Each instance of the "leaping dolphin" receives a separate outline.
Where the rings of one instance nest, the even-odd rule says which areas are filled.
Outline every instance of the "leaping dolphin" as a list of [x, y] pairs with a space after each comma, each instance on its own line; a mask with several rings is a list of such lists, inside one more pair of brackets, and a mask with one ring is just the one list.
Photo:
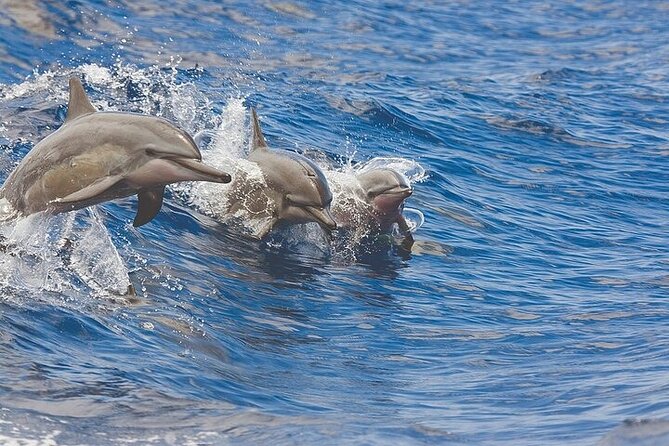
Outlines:
[[98, 112], [90, 102], [80, 81], [74, 77], [69, 80], [70, 93], [66, 120], [60, 128], [35, 145], [6, 180], [0, 191], [0, 198], [5, 198], [17, 214], [24, 216], [43, 211], [57, 213], [71, 211], [115, 199], [138, 194], [138, 206], [133, 225], [137, 227], [150, 222], [161, 209], [165, 185], [182, 181], [204, 181], [227, 183], [231, 181], [230, 175], [203, 164], [201, 153], [192, 138], [185, 132], [166, 120], [155, 117], [119, 112]]
[[270, 150], [262, 133], [256, 111], [252, 107], [252, 149], [247, 159], [257, 164], [262, 172], [266, 184], [266, 188], [253, 187], [243, 175], [237, 175], [231, 187], [229, 212], [233, 213], [242, 208], [254, 215], [268, 218], [266, 223], [252, 235], [259, 239], [265, 236], [277, 223], [284, 222], [291, 224], [316, 222], [327, 231], [336, 230], [337, 224], [329, 212], [332, 196], [328, 183], [321, 169], [312, 161], [296, 153], [282, 150]]

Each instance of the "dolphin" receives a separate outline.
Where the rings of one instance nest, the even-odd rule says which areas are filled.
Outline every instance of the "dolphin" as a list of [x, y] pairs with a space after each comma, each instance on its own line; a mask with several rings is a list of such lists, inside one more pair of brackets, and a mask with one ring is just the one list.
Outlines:
[[182, 181], [204, 181], [226, 183], [231, 181], [231, 175], [203, 164], [201, 153], [192, 138], [185, 132], [166, 120], [155, 117], [119, 112], [98, 112], [90, 102], [79, 79], [72, 77], [69, 82], [69, 98], [67, 114], [64, 124], [57, 130], [35, 145], [9, 176], [0, 190], [0, 198], [7, 200], [16, 214], [25, 216], [43, 211], [54, 213], [68, 212], [115, 199], [137, 194], [138, 206], [133, 225], [137, 227], [147, 223], [156, 216], [162, 205], [165, 185]]
[[233, 214], [240, 209], [244, 209], [252, 214], [266, 218], [266, 223], [254, 232], [253, 237], [261, 239], [279, 223], [297, 224], [311, 222], [315, 222], [328, 232], [338, 227], [330, 212], [330, 206], [333, 197], [326, 179], [321, 169], [312, 161], [296, 153], [283, 150], [269, 149], [262, 132], [256, 111], [252, 107], [252, 145], [248, 160], [259, 166], [267, 186], [263, 188], [254, 187], [245, 175], [237, 175], [231, 187], [228, 212]]
[[349, 185], [341, 197], [341, 202], [337, 202], [335, 208], [335, 218], [346, 226], [364, 225], [380, 233], [390, 233], [394, 224], [397, 224], [401, 233], [405, 237], [401, 244], [405, 247], [410, 247], [413, 243], [413, 238], [408, 224], [402, 213], [405, 200], [414, 192], [408, 180], [404, 175], [391, 168], [374, 168], [361, 172], [356, 175], [357, 184]]
[[375, 168], [361, 173], [357, 175], [357, 179], [362, 189], [365, 201], [371, 206], [371, 213], [379, 225], [382, 232], [386, 232], [390, 230], [392, 224], [397, 223], [403, 232], [408, 232], [408, 225], [402, 214], [405, 199], [412, 195], [413, 191], [406, 177], [393, 169], [387, 168]]

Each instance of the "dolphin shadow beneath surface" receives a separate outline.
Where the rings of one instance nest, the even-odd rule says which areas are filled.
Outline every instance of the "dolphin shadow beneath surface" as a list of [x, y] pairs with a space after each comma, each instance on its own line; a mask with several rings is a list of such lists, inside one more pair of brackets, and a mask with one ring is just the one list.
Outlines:
[[374, 235], [361, 241], [357, 239], [353, 245], [348, 245], [350, 239], [345, 238], [338, 230], [333, 232], [332, 237], [327, 236], [315, 224], [279, 225], [262, 240], [240, 237], [237, 228], [198, 213], [195, 217], [209, 231], [194, 241], [192, 248], [200, 254], [220, 260], [209, 264], [210, 268], [219, 269], [221, 275], [228, 275], [231, 269], [238, 270], [240, 264], [250, 268], [244, 272], [235, 271], [234, 278], [242, 277], [251, 282], [268, 282], [276, 286], [284, 286], [291, 287], [300, 286], [321, 277], [331, 274], [333, 270], [345, 269], [353, 265], [361, 265], [372, 277], [395, 278], [399, 275], [399, 271], [407, 266], [406, 262], [410, 257], [410, 253], [402, 251], [389, 235]]
[[[324, 243], [314, 243], [309, 239], [301, 239], [294, 235], [310, 232], [314, 240], [323, 237], [320, 229], [309, 225], [278, 225], [268, 236], [261, 240], [239, 236], [239, 227], [202, 216], [197, 216], [198, 221], [208, 229], [209, 234], [193, 241], [193, 249], [208, 257], [218, 259], [209, 263], [209, 267], [215, 270], [221, 275], [257, 283], [262, 282], [270, 283], [274, 286], [285, 286], [291, 288], [299, 284], [307, 283], [324, 274], [324, 269], [331, 263], [328, 248]], [[240, 270], [242, 264], [245, 268]]]
[[627, 419], [619, 426], [608, 433], [598, 441], [597, 446], [664, 446], [669, 444], [669, 421], [661, 419]]

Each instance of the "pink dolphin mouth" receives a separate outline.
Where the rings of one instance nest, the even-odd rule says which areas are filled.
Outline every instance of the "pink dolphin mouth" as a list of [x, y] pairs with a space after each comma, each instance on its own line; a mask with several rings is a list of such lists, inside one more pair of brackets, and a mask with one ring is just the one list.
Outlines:
[[413, 191], [410, 187], [402, 186], [396, 186], [377, 195], [373, 200], [374, 205], [378, 211], [384, 214], [392, 214], [400, 211], [403, 206], [403, 203], [405, 199], [412, 195]]

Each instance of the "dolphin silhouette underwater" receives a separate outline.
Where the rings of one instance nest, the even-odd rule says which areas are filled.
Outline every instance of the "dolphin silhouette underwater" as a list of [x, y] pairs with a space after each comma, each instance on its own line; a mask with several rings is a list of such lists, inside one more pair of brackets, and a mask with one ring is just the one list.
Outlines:
[[315, 222], [328, 232], [338, 227], [330, 212], [332, 196], [328, 183], [322, 171], [314, 162], [303, 156], [293, 152], [269, 148], [262, 133], [256, 110], [251, 108], [252, 130], [252, 146], [248, 160], [258, 165], [265, 181], [265, 187], [256, 187], [245, 174], [236, 175], [228, 197], [229, 205], [227, 212], [233, 214], [242, 209], [255, 216], [265, 218], [266, 222], [252, 234], [253, 238], [262, 239], [279, 223], [294, 224]]
[[133, 225], [137, 227], [146, 224], [156, 216], [162, 205], [165, 185], [183, 181], [204, 181], [226, 183], [231, 181], [230, 175], [203, 164], [201, 153], [192, 138], [184, 131], [162, 118], [121, 112], [99, 112], [91, 104], [79, 79], [72, 77], [69, 82], [69, 98], [67, 115], [64, 124], [57, 130], [35, 145], [9, 176], [0, 190], [0, 197], [10, 202], [13, 214], [25, 216], [44, 211], [52, 213], [68, 212], [115, 199], [137, 194], [138, 206]]

